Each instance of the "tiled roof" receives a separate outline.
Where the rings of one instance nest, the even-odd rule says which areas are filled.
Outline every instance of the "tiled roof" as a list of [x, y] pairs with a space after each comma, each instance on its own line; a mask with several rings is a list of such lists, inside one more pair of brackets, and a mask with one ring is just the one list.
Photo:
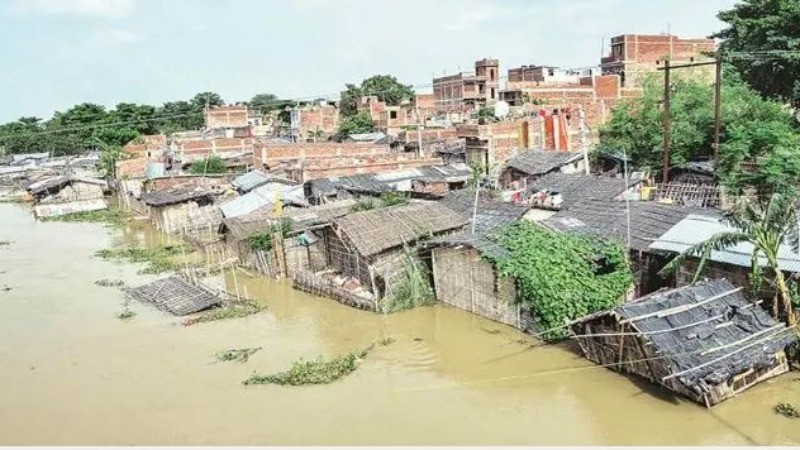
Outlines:
[[528, 150], [513, 156], [506, 164], [507, 167], [512, 168], [529, 175], [540, 175], [548, 173], [565, 165], [582, 159], [582, 154], [578, 152], [544, 151], [545, 150]]
[[412, 169], [372, 174], [364, 174], [342, 177], [333, 177], [314, 180], [306, 182], [307, 189], [312, 197], [334, 195], [340, 189], [352, 189], [379, 193], [391, 191], [411, 191], [411, 181], [417, 179], [432, 180], [465, 179], [470, 175], [470, 168], [464, 164], [452, 164], [441, 166], [425, 166]]
[[532, 182], [528, 188], [528, 193], [534, 193], [544, 190], [561, 194], [563, 201], [563, 207], [567, 207], [581, 201], [593, 199], [609, 200], [622, 194], [627, 188], [641, 183], [642, 179], [629, 179], [627, 183], [621, 178], [607, 177], [579, 174], [567, 174], [559, 172], [552, 172]]
[[142, 194], [141, 199], [146, 205], [157, 207], [186, 202], [213, 195], [209, 192], [199, 188], [177, 188], [172, 189], [149, 192]]
[[[540, 223], [546, 227], [557, 231], [584, 234], [594, 234], [614, 239], [624, 243], [627, 241], [628, 219], [626, 202], [621, 201], [589, 199], [576, 203]], [[630, 206], [630, 224], [631, 248], [635, 250], [647, 250], [650, 244], [673, 226], [691, 214], [703, 211], [715, 215], [716, 211], [650, 202], [627, 202]]]

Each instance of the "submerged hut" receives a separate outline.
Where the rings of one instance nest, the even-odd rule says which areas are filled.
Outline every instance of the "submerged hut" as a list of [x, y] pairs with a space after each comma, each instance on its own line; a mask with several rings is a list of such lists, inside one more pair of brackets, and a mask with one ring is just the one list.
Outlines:
[[377, 309], [377, 300], [391, 296], [398, 277], [403, 274], [405, 257], [404, 246], [413, 245], [422, 238], [431, 237], [458, 230], [469, 222], [465, 217], [440, 204], [431, 202], [419, 202], [404, 206], [388, 207], [353, 213], [333, 220], [332, 227], [326, 228], [323, 236], [331, 269], [368, 293], [373, 301], [369, 309]]
[[195, 223], [194, 218], [217, 214], [218, 208], [213, 205], [213, 193], [200, 187], [196, 188], [176, 188], [149, 192], [141, 194], [141, 200], [148, 206], [150, 219], [158, 230], [168, 233], [179, 233]]
[[[469, 224], [463, 232], [434, 238], [424, 246], [430, 250], [434, 289], [437, 300], [480, 316], [521, 329], [528, 329], [530, 315], [517, 303], [515, 283], [512, 278], [499, 276], [494, 266], [485, 257], [500, 258], [508, 251], [490, 239], [489, 235], [522, 218], [529, 207], [499, 201], [483, 195], [478, 201], [474, 232]], [[475, 199], [473, 192], [461, 191], [448, 194], [441, 200], [442, 204], [466, 217], [472, 217]]]
[[108, 188], [106, 180], [69, 176], [54, 176], [37, 181], [27, 186], [27, 190], [34, 199], [34, 213], [38, 218], [51, 217], [74, 213], [107, 209], [108, 205], [103, 197]]
[[223, 294], [215, 291], [208, 286], [185, 277], [175, 275], [165, 278], [137, 287], [123, 289], [129, 298], [153, 305], [176, 316], [182, 316], [202, 311], [217, 306], [223, 302], [224, 298]]
[[749, 302], [738, 288], [725, 279], [702, 282], [677, 289], [657, 292], [611, 310], [593, 314], [574, 323], [571, 328], [583, 354], [589, 360], [615, 370], [643, 377], [676, 393], [708, 406], [721, 402], [760, 382], [789, 371], [785, 348], [797, 340], [794, 331], [773, 319], [756, 303]]

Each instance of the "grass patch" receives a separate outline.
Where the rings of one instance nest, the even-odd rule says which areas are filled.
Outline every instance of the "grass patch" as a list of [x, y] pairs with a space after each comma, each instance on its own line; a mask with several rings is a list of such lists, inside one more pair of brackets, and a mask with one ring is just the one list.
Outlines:
[[255, 348], [229, 349], [222, 352], [217, 353], [216, 356], [217, 360], [221, 362], [230, 362], [235, 361], [240, 363], [244, 363], [248, 360], [250, 356], [261, 350], [261, 347], [257, 347]]
[[246, 385], [275, 384], [294, 386], [316, 384], [329, 384], [351, 373], [357, 369], [359, 361], [365, 357], [374, 348], [374, 344], [358, 352], [353, 352], [327, 360], [319, 356], [316, 360], [308, 361], [302, 359], [292, 364], [291, 368], [287, 371], [269, 375], [262, 375], [254, 374], [242, 383]]
[[381, 312], [386, 313], [396, 312], [411, 309], [419, 306], [433, 303], [435, 300], [433, 290], [430, 284], [428, 272], [425, 266], [413, 252], [410, 248], [404, 247], [404, 253], [403, 270], [402, 274], [394, 285], [392, 295], [386, 298], [381, 302], [380, 307]]
[[99, 286], [106, 287], [120, 287], [125, 285], [124, 281], [120, 280], [99, 279], [101, 280], [95, 280], [94, 284]]
[[195, 317], [186, 319], [181, 323], [185, 326], [188, 326], [200, 323], [244, 317], [260, 312], [267, 308], [254, 300], [243, 300], [230, 305], [212, 309]]
[[800, 417], [800, 410], [788, 403], [779, 403], [775, 408], [775, 412], [785, 417], [795, 419]]
[[145, 274], [159, 274], [172, 271], [179, 269], [181, 265], [173, 261], [172, 257], [179, 255], [192, 253], [194, 249], [182, 244], [175, 244], [171, 245], [163, 246], [153, 248], [133, 247], [118, 249], [106, 249], [96, 252], [94, 255], [104, 259], [115, 260], [123, 260], [134, 263], [147, 263], [138, 273]]
[[123, 226], [133, 217], [129, 212], [117, 209], [106, 209], [108, 210], [86, 211], [52, 217], [43, 218], [42, 221], [47, 222], [68, 222], [91, 223], [106, 223], [113, 226]]

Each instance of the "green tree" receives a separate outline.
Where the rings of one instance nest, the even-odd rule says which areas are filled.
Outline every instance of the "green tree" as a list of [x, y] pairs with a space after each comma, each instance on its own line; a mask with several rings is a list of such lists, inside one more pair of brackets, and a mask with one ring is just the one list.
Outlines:
[[107, 121], [110, 123], [124, 123], [124, 126], [141, 134], [148, 135], [157, 133], [156, 112], [156, 107], [149, 105], [141, 105], [133, 103], [120, 103], [108, 114]]
[[340, 139], [342, 139], [352, 134], [367, 133], [374, 131], [374, 125], [370, 114], [363, 112], [355, 115], [343, 117], [340, 122], [337, 133]]
[[790, 325], [794, 325], [795, 321], [792, 304], [792, 298], [787, 281], [779, 265], [779, 250], [782, 245], [789, 244], [798, 252], [798, 219], [794, 198], [775, 193], [765, 206], [754, 200], [743, 199], [738, 202], [733, 212], [726, 220], [734, 230], [715, 234], [706, 241], [689, 248], [672, 260], [663, 270], [664, 272], [677, 271], [683, 262], [691, 258], [700, 257], [700, 262], [694, 280], [699, 278], [712, 252], [731, 248], [740, 243], [750, 243], [753, 248], [751, 256], [751, 279], [754, 291], [759, 292], [764, 274], [761, 262], [765, 261], [777, 289], [773, 304], [773, 314], [776, 319], [783, 318]]
[[258, 94], [251, 98], [251, 99], [248, 103], [249, 108], [259, 111], [262, 115], [273, 111], [281, 111], [289, 107], [294, 103], [290, 100], [282, 100], [273, 94]]
[[763, 94], [789, 102], [795, 107], [800, 107], [800, 25], [800, 3], [796, 0], [743, 0], [736, 3], [731, 9], [720, 12], [717, 17], [729, 26], [714, 36], [723, 39], [720, 47], [751, 86]]
[[201, 111], [207, 106], [211, 107], [216, 106], [220, 106], [224, 105], [224, 101], [222, 97], [218, 94], [213, 92], [203, 92], [195, 95], [190, 102], [195, 109]]
[[411, 86], [400, 83], [394, 76], [388, 75], [375, 75], [362, 81], [360, 85], [346, 84], [345, 89], [340, 96], [340, 111], [343, 116], [349, 116], [357, 114], [357, 103], [360, 98], [364, 96], [375, 96], [381, 101], [386, 102], [387, 105], [394, 106], [401, 104], [404, 100], [413, 101], [414, 97], [414, 91]]
[[[764, 99], [741, 80], [733, 70], [726, 67], [722, 92], [723, 129], [717, 175], [732, 193], [741, 193], [745, 188], [754, 187], [761, 196], [774, 192], [791, 192], [800, 180], [800, 130], [791, 112], [778, 102]], [[663, 151], [663, 81], [658, 77], [647, 77], [643, 83], [643, 91], [640, 97], [616, 106], [612, 112], [611, 119], [600, 129], [600, 152], [618, 152], [624, 150], [632, 160], [634, 166], [661, 170]], [[671, 166], [677, 166], [701, 157], [711, 156], [714, 130], [713, 87], [705, 80], [689, 76], [675, 76], [671, 106]]]
[[202, 126], [204, 121], [202, 109], [198, 110], [194, 108], [190, 102], [186, 101], [165, 102], [161, 107], [157, 109], [156, 115], [159, 119], [157, 122], [157, 128], [159, 132], [169, 134], [178, 131], [196, 129]]
[[190, 169], [192, 174], [211, 174], [226, 173], [226, 165], [224, 160], [217, 156], [211, 156], [205, 159], [200, 159], [193, 162]]

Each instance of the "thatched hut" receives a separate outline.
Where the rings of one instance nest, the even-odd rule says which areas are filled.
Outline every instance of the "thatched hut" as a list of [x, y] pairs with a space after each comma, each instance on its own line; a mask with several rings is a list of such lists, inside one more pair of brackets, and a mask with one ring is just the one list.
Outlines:
[[469, 222], [465, 217], [440, 204], [431, 202], [419, 202], [404, 206], [382, 208], [354, 213], [334, 220], [331, 228], [326, 230], [325, 239], [331, 267], [343, 276], [355, 279], [378, 300], [392, 294], [393, 284], [404, 269], [404, 245], [412, 245], [422, 238], [431, 237], [458, 230]]
[[658, 292], [619, 307], [583, 318], [572, 325], [571, 329], [584, 356], [594, 362], [618, 371], [638, 375], [681, 395], [708, 406], [721, 402], [760, 382], [789, 371], [785, 348], [798, 340], [793, 329], [775, 321], [756, 303], [749, 302], [739, 289], [726, 280], [712, 280], [672, 290]]
[[[439, 301], [483, 317], [522, 329], [528, 329], [530, 316], [516, 301], [515, 281], [511, 278], [501, 277], [485, 256], [499, 257], [506, 253], [505, 249], [490, 240], [487, 236], [522, 218], [529, 207], [497, 201], [487, 196], [479, 197], [475, 218], [475, 231], [469, 224], [466, 231], [433, 239], [426, 244], [426, 249], [430, 249], [430, 260], [436, 297]], [[449, 193], [440, 203], [467, 217], [472, 216], [474, 205], [474, 194], [468, 191]]]
[[[218, 214], [218, 208], [213, 205], [213, 194], [202, 188], [176, 188], [143, 193], [140, 198], [148, 207], [150, 219], [157, 229], [167, 233], [179, 233], [195, 223], [195, 218], [200, 218], [210, 215]], [[208, 227], [208, 221], [204, 220], [204, 227]], [[215, 216], [220, 220], [222, 216]]]
[[501, 186], [511, 189], [523, 188], [528, 183], [550, 172], [573, 173], [584, 170], [584, 160], [581, 152], [571, 152], [536, 150], [527, 150], [514, 156], [507, 161], [500, 174], [499, 178]]

